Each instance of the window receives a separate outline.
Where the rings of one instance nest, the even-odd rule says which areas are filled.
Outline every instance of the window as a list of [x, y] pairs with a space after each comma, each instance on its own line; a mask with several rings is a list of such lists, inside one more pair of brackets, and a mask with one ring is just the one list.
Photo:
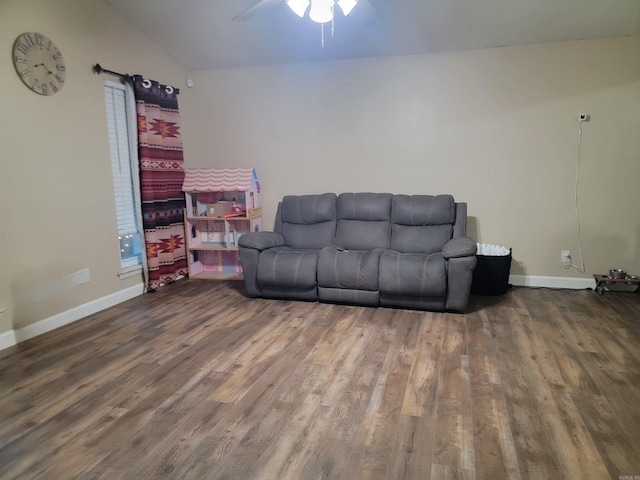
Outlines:
[[127, 120], [133, 112], [134, 105], [133, 100], [127, 100], [133, 96], [128, 95], [124, 85], [112, 82], [106, 82], [104, 87], [110, 146], [111, 161], [116, 211], [118, 239], [120, 249], [121, 267], [123, 271], [138, 271], [142, 265], [141, 232], [141, 216], [139, 209], [140, 202], [135, 200], [139, 197], [139, 184], [137, 168], [132, 168], [132, 147], [136, 144], [129, 141], [136, 134], [131, 132], [132, 122]]

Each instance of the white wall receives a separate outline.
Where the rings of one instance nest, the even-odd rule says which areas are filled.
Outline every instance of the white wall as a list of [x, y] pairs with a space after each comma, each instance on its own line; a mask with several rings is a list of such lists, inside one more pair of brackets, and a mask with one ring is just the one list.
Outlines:
[[[108, 77], [95, 75], [90, 67], [97, 62], [114, 71], [142, 74], [165, 83], [183, 85], [187, 75], [184, 69], [100, 0], [1, 0], [0, 5], [0, 45], [5, 54], [0, 65], [2, 127], [0, 131], [0, 244], [2, 255], [0, 274], [0, 310], [7, 308], [0, 321], [0, 349], [13, 329], [21, 329], [78, 307], [131, 288], [142, 281], [140, 276], [119, 280], [119, 256], [114, 207], [103, 86]], [[60, 93], [47, 97], [37, 95], [26, 88], [15, 73], [10, 56], [15, 37], [28, 30], [43, 33], [55, 42], [63, 54], [67, 68], [66, 82]], [[89, 269], [91, 282], [57, 291], [61, 279], [83, 269]]]
[[[262, 183], [266, 225], [271, 226], [276, 202], [285, 194], [355, 191], [386, 191], [396, 193], [450, 193], [469, 204], [470, 232], [477, 240], [513, 247], [512, 274], [590, 278], [590, 274], [618, 267], [640, 273], [640, 225], [637, 211], [640, 200], [640, 38], [631, 38], [551, 44], [458, 53], [209, 71], [195, 74], [197, 95], [190, 97], [183, 120], [190, 147], [187, 166], [255, 165]], [[586, 273], [562, 269], [559, 250], [570, 249], [577, 262], [578, 248], [574, 213], [574, 184], [577, 159], [578, 113], [589, 113], [593, 121], [583, 125], [579, 202]]]

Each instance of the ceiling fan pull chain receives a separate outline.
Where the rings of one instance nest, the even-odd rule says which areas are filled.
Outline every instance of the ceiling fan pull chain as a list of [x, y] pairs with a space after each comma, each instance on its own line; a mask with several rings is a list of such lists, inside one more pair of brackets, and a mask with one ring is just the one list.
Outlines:
[[324, 39], [324, 24], [320, 24], [321, 26], [321, 45], [323, 49], [325, 44]]
[[335, 20], [335, 2], [332, 2], [331, 9], [332, 14], [331, 23], [331, 38], [335, 37], [334, 36]]

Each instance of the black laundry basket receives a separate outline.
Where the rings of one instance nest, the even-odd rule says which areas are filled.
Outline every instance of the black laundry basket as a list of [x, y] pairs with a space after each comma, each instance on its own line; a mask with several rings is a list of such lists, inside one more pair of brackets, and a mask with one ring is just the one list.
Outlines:
[[471, 289], [471, 294], [478, 295], [493, 296], [505, 294], [510, 286], [508, 282], [512, 257], [512, 251], [510, 248], [508, 255], [486, 255], [480, 254], [476, 255], [477, 261], [477, 265], [473, 273]]

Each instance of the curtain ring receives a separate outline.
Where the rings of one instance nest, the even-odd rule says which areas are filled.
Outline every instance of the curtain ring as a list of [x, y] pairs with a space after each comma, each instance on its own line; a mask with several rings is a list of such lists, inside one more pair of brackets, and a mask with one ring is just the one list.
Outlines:
[[165, 87], [166, 93], [170, 95], [174, 92], [174, 88], [172, 86], [168, 85], [166, 86]]
[[147, 79], [143, 79], [142, 83], [143, 87], [148, 89], [149, 88], [152, 86], [152, 82], [151, 81]]

